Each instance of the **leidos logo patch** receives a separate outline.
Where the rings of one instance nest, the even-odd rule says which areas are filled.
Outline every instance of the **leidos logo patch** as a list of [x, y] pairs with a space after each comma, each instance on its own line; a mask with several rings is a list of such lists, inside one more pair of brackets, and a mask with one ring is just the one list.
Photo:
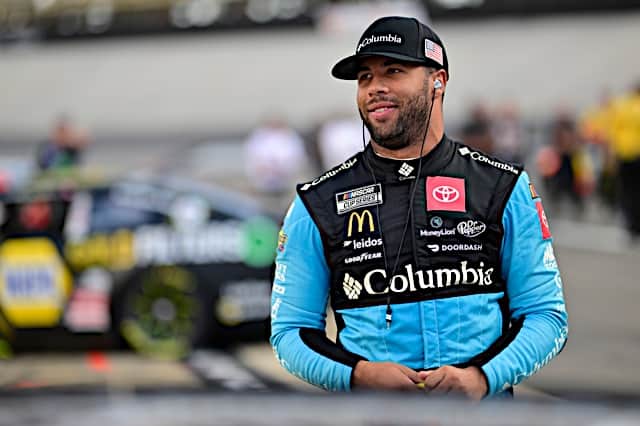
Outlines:
[[363, 238], [359, 240], [347, 240], [343, 242], [343, 247], [348, 247], [354, 250], [366, 249], [371, 248], [378, 246], [382, 246], [382, 238], [374, 238], [368, 237], [370, 238]]
[[337, 214], [342, 214], [359, 208], [382, 204], [383, 202], [381, 184], [374, 184], [335, 194]]

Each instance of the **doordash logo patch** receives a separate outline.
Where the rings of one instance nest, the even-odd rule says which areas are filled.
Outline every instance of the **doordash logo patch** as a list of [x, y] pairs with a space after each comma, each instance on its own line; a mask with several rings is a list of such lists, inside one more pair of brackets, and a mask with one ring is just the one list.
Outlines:
[[465, 183], [463, 178], [458, 178], [439, 176], [429, 176], [426, 181], [426, 201], [427, 211], [443, 211], [466, 212], [466, 204]]

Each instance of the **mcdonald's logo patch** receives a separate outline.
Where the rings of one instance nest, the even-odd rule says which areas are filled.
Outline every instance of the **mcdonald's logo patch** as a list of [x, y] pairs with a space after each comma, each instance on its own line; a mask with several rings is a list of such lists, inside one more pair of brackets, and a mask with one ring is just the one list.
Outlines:
[[337, 214], [343, 214], [356, 209], [381, 204], [383, 203], [382, 191], [381, 184], [375, 184], [367, 186], [353, 189], [335, 194]]
[[364, 233], [373, 233], [375, 230], [375, 222], [372, 213], [367, 209], [360, 212], [353, 212], [349, 215], [347, 223], [347, 237], [351, 237], [355, 234], [356, 235]]

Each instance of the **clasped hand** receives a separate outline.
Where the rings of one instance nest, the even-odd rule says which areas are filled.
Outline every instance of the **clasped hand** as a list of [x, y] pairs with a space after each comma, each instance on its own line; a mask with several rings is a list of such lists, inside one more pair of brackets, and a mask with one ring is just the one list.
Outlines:
[[379, 390], [418, 391], [433, 394], [441, 394], [456, 393], [464, 395], [473, 400], [481, 400], [487, 392], [487, 384], [484, 374], [476, 367], [459, 368], [451, 366], [445, 366], [432, 370], [418, 372], [405, 366], [391, 362], [380, 362], [358, 361], [353, 374], [354, 387]]

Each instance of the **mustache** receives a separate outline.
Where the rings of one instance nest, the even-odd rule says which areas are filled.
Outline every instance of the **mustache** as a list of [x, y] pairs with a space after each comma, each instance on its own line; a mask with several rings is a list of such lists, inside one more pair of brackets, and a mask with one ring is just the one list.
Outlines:
[[400, 103], [399, 99], [393, 96], [384, 95], [380, 95], [374, 97], [366, 102], [365, 106], [369, 107], [370, 106], [377, 103], [384, 102], [388, 102], [400, 105]]

